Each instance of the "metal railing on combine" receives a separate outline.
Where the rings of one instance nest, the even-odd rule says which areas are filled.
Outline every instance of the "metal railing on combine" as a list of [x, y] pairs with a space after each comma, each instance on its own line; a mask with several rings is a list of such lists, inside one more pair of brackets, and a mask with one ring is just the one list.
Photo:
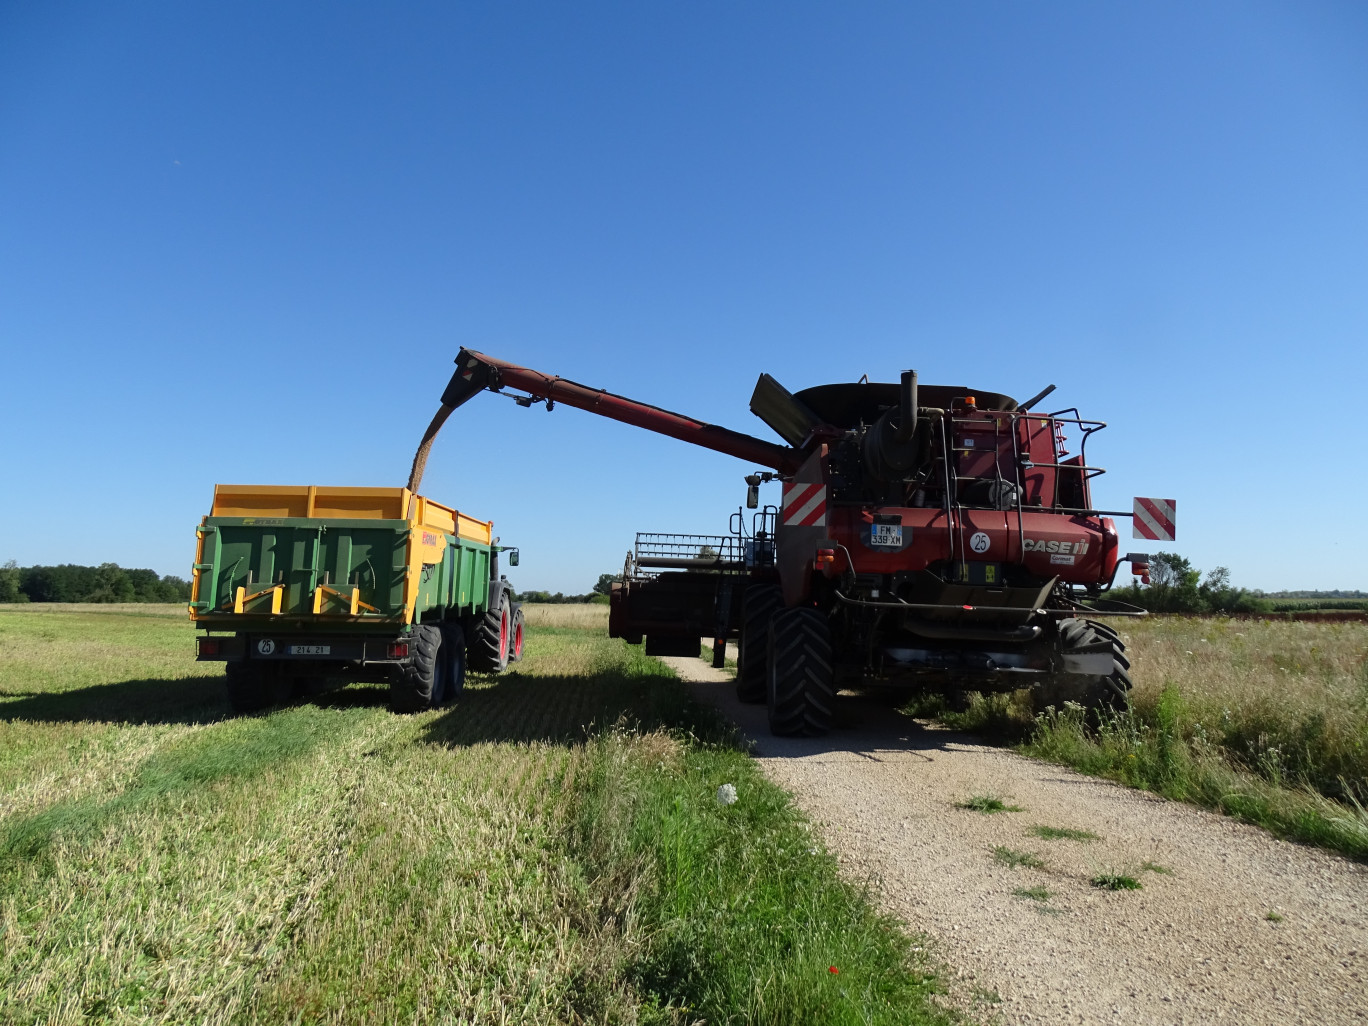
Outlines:
[[680, 569], [727, 570], [737, 569], [744, 565], [740, 540], [734, 536], [714, 535], [643, 533], [636, 534], [635, 565], [643, 569], [652, 570]]

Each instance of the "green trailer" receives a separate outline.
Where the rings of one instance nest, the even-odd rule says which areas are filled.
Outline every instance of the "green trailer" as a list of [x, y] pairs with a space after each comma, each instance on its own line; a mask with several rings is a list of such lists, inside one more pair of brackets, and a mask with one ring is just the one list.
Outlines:
[[499, 569], [500, 554], [507, 550], [509, 565], [517, 565], [517, 550], [497, 545], [490, 524], [402, 488], [216, 485], [212, 507], [198, 528], [189, 617], [206, 634], [198, 640], [197, 659], [225, 661], [230, 702], [243, 712], [289, 701], [301, 693], [355, 680], [389, 683], [393, 708], [411, 712], [452, 702], [462, 691], [466, 669], [497, 673], [523, 656], [523, 615]]

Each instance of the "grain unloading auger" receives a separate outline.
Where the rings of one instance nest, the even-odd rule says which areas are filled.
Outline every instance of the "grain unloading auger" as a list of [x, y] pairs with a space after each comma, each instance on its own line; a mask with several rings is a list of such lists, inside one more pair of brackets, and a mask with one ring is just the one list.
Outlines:
[[[1148, 556], [1121, 553], [1113, 517], [1133, 514], [1093, 509], [1089, 481], [1103, 471], [1086, 461], [1087, 441], [1104, 423], [1083, 419], [1075, 408], [1042, 415], [1032, 409], [1054, 386], [1022, 404], [1003, 394], [956, 387], [919, 385], [913, 370], [894, 383], [855, 382], [820, 385], [793, 394], [762, 373], [749, 407], [785, 441], [783, 446], [464, 349], [415, 461], [409, 488], [416, 489], [431, 441], [449, 413], [481, 390], [520, 392], [519, 404], [569, 405], [738, 457], [769, 469], [746, 476], [751, 523], [737, 510], [729, 536], [641, 534], [611, 601], [610, 633], [660, 654], [697, 654], [701, 638], [712, 636], [717, 659], [727, 636], [739, 638], [737, 693], [745, 701], [766, 702], [775, 734], [820, 734], [830, 727], [835, 692], [843, 686], [910, 685], [960, 699], [966, 692], [1033, 689], [1041, 705], [1075, 701], [1092, 708], [1123, 706], [1131, 684], [1122, 643], [1115, 629], [1091, 617], [1143, 615], [1143, 611], [1104, 599], [1122, 561], [1143, 573]], [[756, 509], [759, 483], [782, 480], [782, 506]], [[1077, 455], [1064, 450], [1066, 429], [1079, 437]]]

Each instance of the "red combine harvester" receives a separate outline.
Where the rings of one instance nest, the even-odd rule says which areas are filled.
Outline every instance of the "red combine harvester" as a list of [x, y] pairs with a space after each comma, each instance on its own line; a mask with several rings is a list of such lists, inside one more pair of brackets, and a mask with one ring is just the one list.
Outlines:
[[[861, 382], [820, 385], [792, 394], [766, 373], [757, 382], [749, 407], [788, 444], [779, 445], [463, 349], [421, 454], [449, 413], [481, 390], [515, 390], [519, 404], [567, 404], [768, 467], [746, 477], [751, 523], [738, 508], [728, 535], [640, 535], [612, 597], [610, 633], [660, 654], [698, 654], [702, 637], [711, 637], [719, 666], [726, 637], [739, 638], [737, 693], [743, 701], [767, 702], [772, 732], [783, 735], [817, 735], [830, 729], [835, 694], [840, 687], [890, 684], [940, 692], [953, 702], [970, 692], [1033, 689], [1041, 706], [1073, 701], [1094, 709], [1124, 706], [1131, 683], [1122, 643], [1113, 628], [1088, 616], [1144, 616], [1143, 610], [1104, 599], [1122, 561], [1145, 573], [1149, 556], [1122, 553], [1112, 517], [1133, 514], [1093, 509], [1089, 481], [1103, 471], [1085, 461], [1087, 441], [1104, 423], [1082, 419], [1075, 408], [1042, 415], [1031, 410], [1054, 386], [1021, 404], [1005, 395], [957, 387], [919, 385], [913, 370], [896, 383]], [[760, 483], [782, 480], [782, 507], [757, 508]], [[1079, 437], [1077, 455], [1064, 451], [1066, 429]]]

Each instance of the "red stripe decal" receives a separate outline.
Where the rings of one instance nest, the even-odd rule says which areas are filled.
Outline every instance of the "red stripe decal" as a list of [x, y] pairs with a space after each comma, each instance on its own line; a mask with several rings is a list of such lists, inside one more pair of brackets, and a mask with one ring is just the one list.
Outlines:
[[826, 486], [820, 483], [794, 482], [785, 485], [782, 498], [783, 512], [783, 524], [789, 526], [825, 526]]
[[1134, 504], [1133, 535], [1150, 540], [1170, 541], [1176, 539], [1176, 500], [1136, 497]]

